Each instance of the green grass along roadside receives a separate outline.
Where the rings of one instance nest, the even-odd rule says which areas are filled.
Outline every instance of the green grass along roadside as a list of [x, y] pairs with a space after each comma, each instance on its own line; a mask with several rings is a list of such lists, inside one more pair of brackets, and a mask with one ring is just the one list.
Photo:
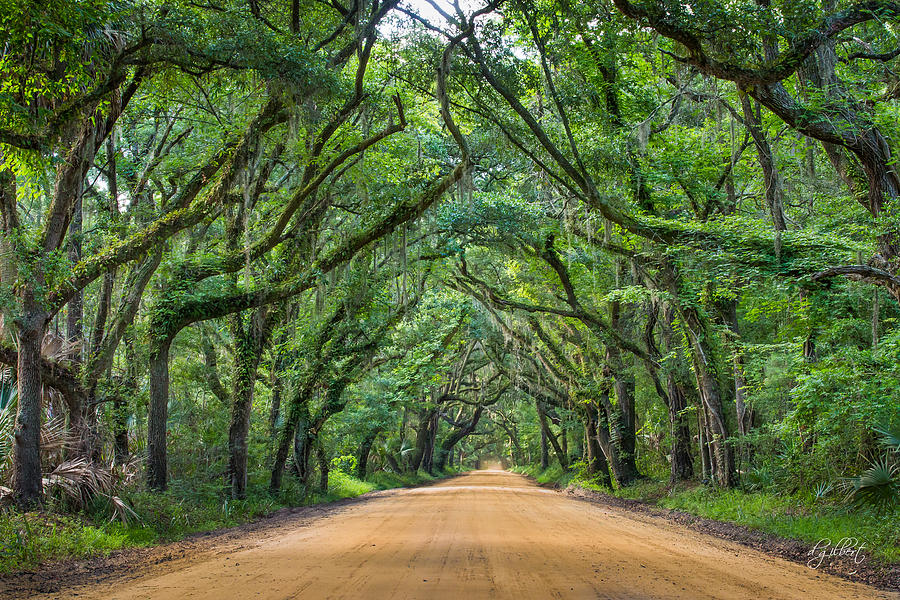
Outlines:
[[258, 487], [251, 487], [245, 500], [223, 500], [221, 485], [198, 486], [192, 482], [173, 482], [167, 492], [160, 494], [140, 492], [125, 495], [140, 519], [128, 524], [107, 521], [102, 510], [73, 515], [58, 511], [21, 513], [11, 509], [0, 511], [0, 575], [31, 570], [46, 562], [65, 559], [78, 559], [107, 554], [116, 550], [176, 541], [192, 534], [233, 527], [259, 519], [284, 508], [313, 505], [359, 496], [372, 491], [421, 485], [456, 473], [449, 471], [444, 475], [434, 476], [422, 471], [414, 474], [376, 473], [363, 482], [336, 469], [330, 472], [328, 493], [306, 492], [297, 485], [288, 485], [279, 495], [270, 495], [262, 484]]
[[760, 491], [722, 490], [697, 484], [679, 484], [672, 488], [665, 482], [648, 479], [620, 489], [612, 490], [582, 476], [576, 468], [566, 473], [556, 465], [542, 471], [539, 466], [515, 467], [513, 471], [532, 477], [541, 484], [564, 488], [571, 486], [630, 500], [637, 500], [668, 509], [678, 510], [700, 517], [732, 523], [808, 544], [812, 547], [821, 540], [829, 539], [835, 542], [845, 538], [856, 538], [865, 544], [866, 551], [878, 561], [889, 564], [900, 564], [900, 508], [887, 514], [865, 509], [850, 508], [838, 502], [825, 502], [810, 495], [778, 495]]

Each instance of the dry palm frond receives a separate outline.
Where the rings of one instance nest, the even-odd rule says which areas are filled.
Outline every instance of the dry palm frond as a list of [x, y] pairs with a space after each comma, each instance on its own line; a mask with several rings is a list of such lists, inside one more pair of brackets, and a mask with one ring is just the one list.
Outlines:
[[110, 470], [115, 478], [115, 488], [127, 487], [134, 483], [140, 477], [142, 462], [139, 457], [132, 455], [127, 462], [111, 465]]
[[117, 520], [126, 525], [134, 521], [140, 521], [140, 519], [136, 512], [130, 507], [118, 496], [109, 496], [109, 506], [111, 514], [110, 521]]
[[79, 508], [83, 508], [95, 497], [101, 495], [107, 496], [112, 490], [114, 479], [111, 473], [106, 469], [83, 458], [80, 458], [64, 462], [57, 466], [43, 481], [45, 488], [49, 490], [58, 490], [66, 497], [76, 503]]
[[42, 345], [41, 352], [42, 356], [54, 362], [62, 362], [71, 360], [79, 356], [81, 349], [81, 343], [77, 341], [69, 341], [64, 337], [53, 331], [49, 331], [42, 341]]
[[40, 447], [42, 458], [46, 464], [55, 465], [61, 463], [64, 459], [65, 453], [76, 446], [77, 441], [73, 432], [67, 428], [65, 420], [62, 416], [58, 416], [46, 421], [41, 428], [41, 432]]

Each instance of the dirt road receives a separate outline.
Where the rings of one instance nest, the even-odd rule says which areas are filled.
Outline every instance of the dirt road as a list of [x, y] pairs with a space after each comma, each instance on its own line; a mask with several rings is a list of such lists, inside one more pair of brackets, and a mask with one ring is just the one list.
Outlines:
[[404, 490], [355, 504], [301, 527], [287, 529], [247, 543], [246, 548], [202, 555], [123, 581], [45, 596], [127, 600], [235, 599], [429, 599], [477, 600], [484, 598], [507, 598], [517, 600], [557, 598], [674, 599], [824, 599], [900, 598], [859, 585], [664, 521], [575, 500], [535, 486], [519, 475], [496, 471], [478, 471], [429, 487]]

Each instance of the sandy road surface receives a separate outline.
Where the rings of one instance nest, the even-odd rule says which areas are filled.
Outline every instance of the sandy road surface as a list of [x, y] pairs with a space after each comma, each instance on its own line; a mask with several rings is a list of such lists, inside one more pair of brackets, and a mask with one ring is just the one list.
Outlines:
[[[124, 582], [68, 591], [79, 598], [176, 600], [187, 599], [415, 599], [477, 600], [483, 598], [537, 599], [560, 598], [648, 599], [652, 598], [815, 599], [900, 598], [859, 585], [656, 519], [574, 500], [535, 486], [519, 475], [496, 471], [478, 471], [429, 487], [413, 489], [361, 502], [303, 527], [289, 528], [242, 550], [208, 555]], [[67, 598], [68, 594], [53, 594], [44, 598]]]

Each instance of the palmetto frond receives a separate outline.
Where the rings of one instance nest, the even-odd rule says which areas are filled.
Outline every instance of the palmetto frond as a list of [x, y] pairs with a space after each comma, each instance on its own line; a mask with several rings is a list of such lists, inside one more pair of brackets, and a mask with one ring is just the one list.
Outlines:
[[869, 506], [882, 511], [888, 511], [900, 504], [900, 465], [891, 461], [888, 457], [884, 457], [871, 464], [869, 468], [856, 477], [845, 478], [841, 482], [846, 492], [846, 500], [859, 507]]
[[873, 428], [879, 434], [881, 444], [889, 450], [900, 453], [900, 425], [892, 427], [886, 426]]

